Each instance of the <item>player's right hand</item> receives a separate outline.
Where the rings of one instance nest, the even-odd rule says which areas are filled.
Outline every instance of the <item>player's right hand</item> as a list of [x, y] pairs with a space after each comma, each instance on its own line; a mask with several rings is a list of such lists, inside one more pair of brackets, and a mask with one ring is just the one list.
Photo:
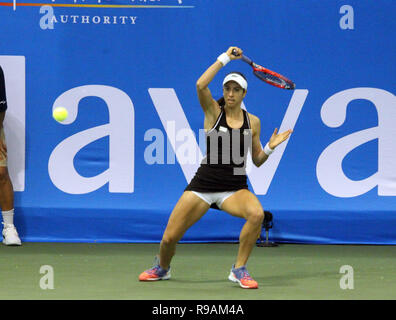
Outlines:
[[[226, 52], [228, 56], [229, 56], [231, 60], [241, 59], [243, 51], [243, 50], [237, 47], [233, 46], [226, 51]], [[234, 49], [236, 51], [236, 55], [233, 54]]]

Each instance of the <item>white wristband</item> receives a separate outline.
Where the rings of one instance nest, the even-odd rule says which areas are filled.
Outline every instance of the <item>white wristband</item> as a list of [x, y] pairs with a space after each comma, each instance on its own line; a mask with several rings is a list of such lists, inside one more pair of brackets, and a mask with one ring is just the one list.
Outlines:
[[267, 156], [271, 155], [274, 151], [274, 149], [272, 149], [269, 147], [269, 143], [267, 143], [264, 148], [264, 152]]
[[225, 53], [223, 53], [220, 55], [219, 56], [217, 59], [219, 61], [224, 65], [222, 66], [224, 66], [231, 61], [231, 60], [227, 53], [223, 52]]

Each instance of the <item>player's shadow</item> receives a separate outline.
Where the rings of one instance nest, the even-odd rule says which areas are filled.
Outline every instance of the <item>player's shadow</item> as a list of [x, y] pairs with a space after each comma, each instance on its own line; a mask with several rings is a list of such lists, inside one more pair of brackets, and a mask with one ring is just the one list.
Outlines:
[[281, 287], [294, 286], [296, 280], [308, 279], [310, 278], [314, 279], [327, 278], [332, 276], [337, 277], [337, 273], [333, 272], [295, 272], [293, 273], [281, 274], [274, 276], [255, 277], [255, 280], [259, 282], [260, 286], [271, 287]]
[[190, 284], [198, 284], [203, 283], [201, 284], [210, 283], [221, 283], [227, 281], [227, 276], [224, 277], [220, 279], [209, 279], [209, 278], [198, 280], [185, 279], [181, 278], [176, 278], [172, 276], [171, 281], [174, 282]]
[[[338, 275], [333, 272], [307, 272], [305, 273], [298, 272], [294, 273], [282, 274], [274, 276], [253, 277], [259, 283], [259, 287], [290, 287], [295, 286], [295, 281], [298, 280], [313, 278], [317, 279], [330, 277], [332, 276], [336, 277]], [[188, 284], [223, 283], [228, 281], [228, 275], [224, 275], [224, 277], [217, 279], [209, 279], [209, 278], [197, 280], [185, 279], [172, 277], [172, 282], [184, 283]], [[235, 287], [239, 289], [239, 286]]]

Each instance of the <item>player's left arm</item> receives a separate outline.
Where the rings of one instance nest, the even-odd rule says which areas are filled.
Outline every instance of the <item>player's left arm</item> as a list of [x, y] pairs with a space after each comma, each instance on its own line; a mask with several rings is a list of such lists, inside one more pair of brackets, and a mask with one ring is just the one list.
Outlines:
[[[251, 124], [252, 134], [252, 160], [255, 166], [259, 167], [268, 159], [269, 155], [266, 154], [261, 146], [260, 139], [261, 124], [259, 118], [251, 114], [249, 114]], [[282, 133], [278, 134], [278, 130], [276, 127], [268, 143], [269, 148], [273, 150], [280, 144], [290, 137], [292, 130], [290, 129]]]
[[264, 153], [264, 151], [261, 146], [260, 139], [260, 134], [261, 128], [260, 119], [257, 117], [251, 114], [249, 114], [252, 132], [252, 153], [251, 151], [252, 160], [255, 166], [259, 167], [260, 166], [268, 159], [268, 155]]

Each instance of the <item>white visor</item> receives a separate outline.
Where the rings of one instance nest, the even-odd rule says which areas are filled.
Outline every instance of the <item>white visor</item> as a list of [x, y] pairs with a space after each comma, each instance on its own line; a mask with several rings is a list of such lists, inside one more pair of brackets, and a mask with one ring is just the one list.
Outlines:
[[223, 85], [230, 81], [234, 81], [240, 85], [243, 89], [247, 90], [247, 81], [240, 75], [236, 73], [231, 73], [226, 76], [223, 81]]

